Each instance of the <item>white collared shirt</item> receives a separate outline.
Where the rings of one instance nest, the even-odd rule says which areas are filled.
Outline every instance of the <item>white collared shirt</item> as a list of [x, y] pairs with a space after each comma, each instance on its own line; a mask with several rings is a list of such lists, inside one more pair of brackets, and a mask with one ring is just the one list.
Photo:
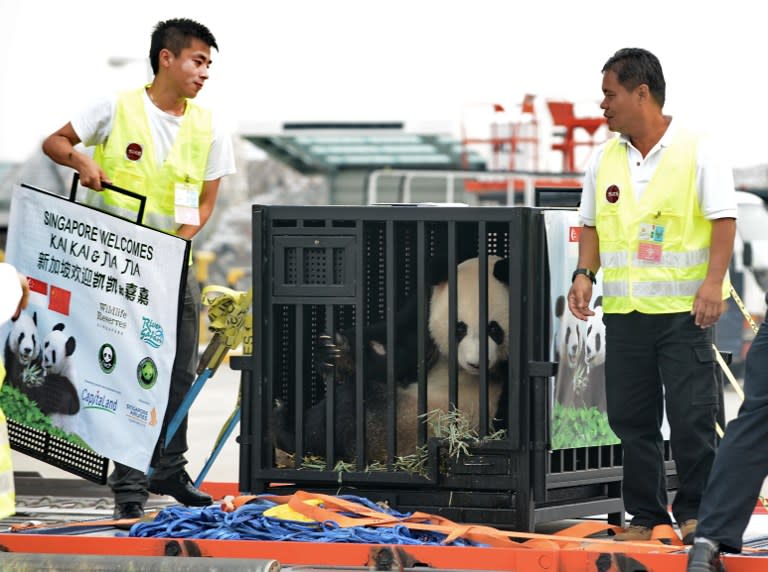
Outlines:
[[[699, 140], [697, 152], [697, 166], [696, 183], [699, 201], [704, 217], [709, 220], [724, 218], [737, 218], [737, 208], [733, 172], [724, 155], [709, 137], [703, 135]], [[618, 135], [626, 146], [633, 191], [637, 201], [641, 197], [660, 162], [666, 147], [668, 147], [678, 128], [676, 121], [671, 121], [664, 135], [645, 157], [632, 145], [627, 136]], [[595, 204], [596, 182], [597, 172], [604, 149], [605, 143], [597, 148], [591, 157], [585, 171], [579, 215], [581, 223], [587, 226], [596, 226]]]

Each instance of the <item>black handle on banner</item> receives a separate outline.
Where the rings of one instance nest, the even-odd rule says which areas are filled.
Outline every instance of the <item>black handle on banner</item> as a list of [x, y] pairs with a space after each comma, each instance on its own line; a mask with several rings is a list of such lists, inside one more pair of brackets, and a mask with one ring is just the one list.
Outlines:
[[[121, 188], [106, 182], [102, 181], [101, 186], [106, 189], [120, 193], [135, 199], [139, 201], [139, 207], [137, 215], [137, 223], [142, 224], [146, 201], [146, 196], [140, 194], [126, 189]], [[76, 196], [79, 180], [79, 173], [75, 172], [73, 178], [69, 200], [72, 202], [76, 202]]]

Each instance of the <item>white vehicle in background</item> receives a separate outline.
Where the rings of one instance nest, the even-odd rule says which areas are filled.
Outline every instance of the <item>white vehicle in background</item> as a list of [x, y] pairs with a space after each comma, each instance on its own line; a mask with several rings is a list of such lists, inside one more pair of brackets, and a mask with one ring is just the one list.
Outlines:
[[[737, 191], [738, 221], [730, 273], [734, 288], [757, 325], [764, 319], [766, 311], [765, 294], [768, 289], [768, 205], [758, 196], [749, 192]], [[732, 352], [732, 371], [737, 377], [741, 377], [743, 372], [743, 360], [754, 335], [751, 327], [734, 301], [730, 299], [728, 310], [721, 318], [717, 327], [717, 346], [720, 352]]]
[[762, 318], [766, 311], [764, 294], [768, 289], [768, 205], [758, 196], [749, 192], [737, 191], [737, 205], [738, 210], [737, 233], [734, 252], [734, 262], [735, 272], [744, 272], [744, 292], [739, 292], [747, 308], [752, 314]]

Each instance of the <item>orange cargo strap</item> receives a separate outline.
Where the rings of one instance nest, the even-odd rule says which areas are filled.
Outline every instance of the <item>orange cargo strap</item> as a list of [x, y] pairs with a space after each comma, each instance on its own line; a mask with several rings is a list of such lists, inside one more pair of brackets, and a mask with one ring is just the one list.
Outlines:
[[[596, 546], [610, 552], [619, 552], [630, 548], [643, 552], [666, 552], [679, 550], [680, 542], [672, 528], [667, 528], [678, 541], [674, 545], [667, 541], [667, 533], [659, 530], [657, 541], [633, 542], [616, 542], [603, 538], [586, 538], [590, 535], [609, 531], [620, 532], [620, 527], [597, 522], [578, 523], [553, 535], [500, 530], [482, 525], [459, 524], [438, 515], [416, 512], [405, 518], [400, 518], [383, 512], [377, 511], [355, 502], [333, 496], [297, 490], [293, 495], [264, 495], [260, 497], [279, 504], [287, 504], [295, 511], [317, 522], [332, 521], [343, 527], [350, 526], [389, 526], [393, 524], [401, 524], [415, 530], [426, 530], [447, 534], [446, 543], [458, 538], [462, 538], [495, 547], [514, 546], [539, 549], [591, 549]], [[323, 505], [309, 504], [305, 501], [319, 499]], [[523, 543], [512, 539], [526, 539]], [[360, 516], [348, 516], [342, 512]]]

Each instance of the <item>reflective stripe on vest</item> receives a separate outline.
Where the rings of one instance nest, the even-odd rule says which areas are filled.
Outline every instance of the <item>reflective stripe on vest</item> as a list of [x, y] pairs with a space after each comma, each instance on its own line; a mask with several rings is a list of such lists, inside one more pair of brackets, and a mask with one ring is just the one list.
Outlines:
[[[175, 184], [184, 183], [196, 187], [199, 196], [202, 190], [207, 162], [213, 135], [211, 113], [188, 100], [177, 136], [161, 167], [157, 166], [154, 144], [144, 104], [144, 88], [123, 93], [118, 97], [112, 130], [105, 144], [97, 146], [94, 156], [114, 185], [147, 196], [143, 225], [174, 234], [180, 225], [175, 221]], [[88, 204], [130, 220], [135, 220], [139, 205], [137, 200], [106, 190], [101, 192], [88, 191], [86, 200]]]
[[[15, 513], [15, 492], [11, 448], [9, 442], [7, 430], [7, 422], [5, 416], [0, 409], [0, 518], [5, 518]], [[0, 358], [0, 389], [2, 386], [6, 372], [2, 361]]]
[[[616, 138], [607, 143], [597, 172], [596, 193], [596, 223], [600, 244], [600, 259], [603, 272], [603, 308], [606, 313], [625, 313], [636, 311], [653, 314], [690, 311], [696, 293], [707, 274], [711, 240], [711, 222], [704, 218], [699, 204], [696, 183], [697, 135], [682, 130], [676, 133], [670, 145], [663, 150], [664, 154], [641, 199], [637, 201], [632, 186], [626, 144]], [[662, 247], [658, 262], [639, 257], [640, 227], [643, 223], [663, 228], [663, 241], [649, 244]], [[728, 281], [723, 282], [723, 299], [728, 296]], [[612, 203], [608, 199], [608, 188], [612, 197], [618, 195], [618, 200]]]

